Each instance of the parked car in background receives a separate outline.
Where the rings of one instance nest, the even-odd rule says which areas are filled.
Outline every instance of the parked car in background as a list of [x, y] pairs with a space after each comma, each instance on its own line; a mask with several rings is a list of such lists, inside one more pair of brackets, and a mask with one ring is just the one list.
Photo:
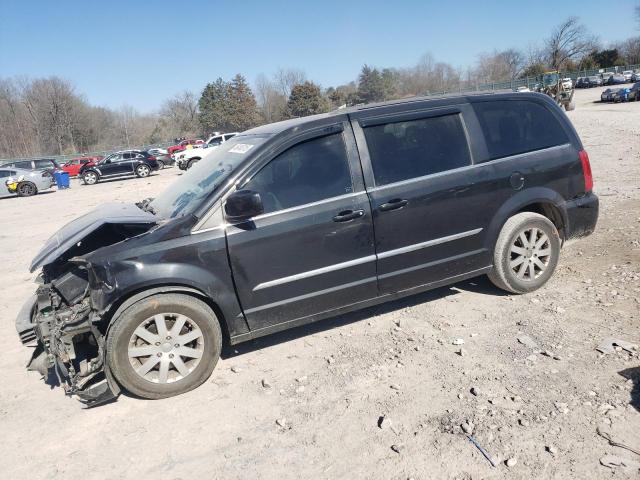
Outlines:
[[[223, 346], [237, 343], [486, 274], [499, 289], [520, 295], [540, 289], [553, 276], [566, 241], [589, 235], [596, 228], [598, 207], [588, 155], [569, 119], [547, 95], [512, 92], [403, 101], [363, 106], [266, 125], [241, 133], [213, 150], [209, 159], [186, 173], [157, 197], [134, 204], [106, 204], [64, 226], [46, 243], [30, 265], [30, 272], [42, 269], [35, 295], [26, 301], [15, 323], [22, 342], [38, 344], [30, 366], [46, 376], [52, 366], [66, 390], [90, 405], [111, 400], [121, 388], [144, 399], [166, 398], [192, 390], [206, 381], [217, 364]], [[584, 260], [572, 255], [569, 260], [577, 270]], [[79, 375], [88, 364], [93, 377]]]
[[593, 75], [595, 76], [590, 76], [586, 78], [587, 86], [587, 88], [597, 87], [603, 85], [603, 80], [601, 77], [597, 76]]
[[184, 151], [174, 154], [178, 167], [182, 170], [186, 170], [192, 167], [196, 163], [210, 154], [213, 150], [238, 134], [236, 131], [231, 133], [217, 134], [208, 139], [201, 149], [184, 150]]
[[632, 82], [632, 77], [634, 73], [634, 71], [632, 70], [627, 70], [622, 72], [622, 76], [623, 76], [626, 82]]
[[574, 88], [574, 83], [572, 79], [568, 77], [562, 79], [562, 84], [565, 89], [570, 89]]
[[167, 149], [161, 148], [152, 148], [147, 150], [148, 153], [154, 156], [168, 155], [168, 153]]
[[53, 177], [54, 173], [63, 170], [56, 160], [52, 159], [36, 159], [34, 160], [23, 160], [11, 162], [1, 165], [4, 167], [9, 166], [25, 170], [45, 170]]
[[203, 139], [188, 139], [182, 141], [175, 145], [171, 146], [167, 148], [167, 154], [173, 154], [180, 151], [187, 149], [188, 147], [201, 146], [205, 143]]
[[606, 85], [621, 85], [627, 83], [627, 81], [624, 75], [620, 74], [612, 74], [607, 80], [605, 84]]
[[83, 166], [80, 171], [80, 175], [86, 185], [92, 185], [97, 183], [102, 179], [127, 176], [135, 176], [143, 178], [148, 176], [154, 171], [158, 170], [159, 166], [156, 158], [145, 151], [131, 150], [112, 153], [96, 164], [91, 164]]
[[[167, 167], [171, 167], [175, 165], [176, 163], [175, 159], [173, 155], [165, 154], [151, 154], [156, 157], [156, 160], [158, 164], [158, 169], [163, 169]], [[152, 152], [147, 151], [150, 153]]]
[[633, 86], [629, 88], [628, 100], [631, 101], [640, 101], [640, 81], [639, 81], [633, 84]]
[[53, 178], [46, 170], [28, 170], [4, 165], [0, 167], [0, 197], [17, 196], [31, 196], [48, 189], [55, 185]]
[[606, 88], [601, 94], [601, 102], [609, 102], [613, 101], [613, 96], [615, 92], [619, 89], [611, 88]]
[[584, 77], [579, 77], [576, 79], [575, 88], [586, 88], [586, 78]]
[[78, 176], [82, 167], [89, 164], [96, 164], [105, 157], [101, 156], [86, 156], [72, 159], [62, 165], [62, 170], [66, 172], [71, 176]]
[[629, 87], [618, 88], [617, 90], [613, 95], [613, 101], [616, 103], [625, 102], [629, 101], [629, 97], [630, 89]]
[[631, 77], [631, 81], [635, 83], [640, 81], [640, 71], [633, 73]]
[[608, 85], [609, 84], [608, 82], [611, 76], [613, 76], [615, 72], [604, 72], [598, 75], [602, 80], [602, 84], [604, 85]]

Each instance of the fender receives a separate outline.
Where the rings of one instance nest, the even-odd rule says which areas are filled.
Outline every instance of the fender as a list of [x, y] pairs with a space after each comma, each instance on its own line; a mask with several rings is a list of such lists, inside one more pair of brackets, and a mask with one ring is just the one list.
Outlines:
[[232, 281], [219, 278], [210, 270], [193, 264], [173, 263], [146, 264], [133, 260], [128, 260], [109, 265], [114, 271], [115, 284], [111, 289], [99, 288], [91, 291], [93, 307], [106, 317], [109, 323], [126, 308], [137, 301], [157, 293], [182, 292], [198, 296], [212, 306], [223, 324], [222, 326], [231, 336], [247, 332], [249, 329], [240, 308]]
[[506, 201], [494, 216], [488, 227], [485, 239], [485, 246], [489, 251], [493, 251], [494, 246], [501, 229], [505, 222], [512, 216], [529, 205], [539, 203], [545, 203], [553, 205], [560, 213], [563, 227], [568, 224], [568, 218], [565, 204], [565, 200], [557, 191], [544, 187], [533, 187], [518, 192]]

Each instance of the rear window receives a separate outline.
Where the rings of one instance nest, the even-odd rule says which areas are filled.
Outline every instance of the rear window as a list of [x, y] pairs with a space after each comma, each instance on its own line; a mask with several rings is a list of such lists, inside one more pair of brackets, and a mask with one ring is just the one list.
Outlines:
[[484, 134], [489, 154], [490, 160], [538, 150], [568, 143], [569, 139], [563, 127], [554, 115], [544, 106], [535, 102], [518, 100], [516, 101], [502, 101], [480, 102], [474, 103], [473, 106]]
[[376, 184], [383, 185], [432, 174], [470, 165], [471, 161], [467, 140], [459, 114], [448, 115], [379, 125], [364, 128], [365, 135], [373, 168]]

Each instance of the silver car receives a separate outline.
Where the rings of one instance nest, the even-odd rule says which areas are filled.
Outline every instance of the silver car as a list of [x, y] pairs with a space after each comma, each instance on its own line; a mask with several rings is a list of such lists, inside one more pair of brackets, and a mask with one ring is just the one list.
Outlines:
[[[41, 191], [51, 188], [56, 183], [53, 177], [48, 171], [19, 169], [12, 167], [5, 167], [0, 165], [0, 198], [11, 196], [31, 196], [36, 194]], [[14, 189], [12, 184], [16, 184]]]

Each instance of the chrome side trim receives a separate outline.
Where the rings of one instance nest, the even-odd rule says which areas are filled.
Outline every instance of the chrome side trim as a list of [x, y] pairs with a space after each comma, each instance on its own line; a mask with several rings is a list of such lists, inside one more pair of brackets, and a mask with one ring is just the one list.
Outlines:
[[477, 250], [471, 251], [461, 254], [433, 261], [394, 271], [384, 274], [378, 275], [378, 279], [383, 279], [398, 275], [399, 275], [426, 268], [444, 263], [461, 259], [466, 257], [475, 255], [481, 253], [485, 251], [485, 249], [479, 249]]
[[382, 252], [377, 255], [378, 259], [382, 259], [397, 255], [398, 255], [429, 247], [440, 244], [478, 234], [483, 228], [478, 228], [476, 229], [452, 235], [438, 238], [424, 242], [407, 246], [392, 250]]
[[310, 203], [305, 204], [293, 207], [264, 214], [254, 217], [250, 220], [254, 221], [295, 211], [306, 208], [324, 204], [339, 200], [347, 199], [352, 198], [359, 195], [366, 195], [365, 190], [360, 192], [350, 193], [329, 198]]
[[257, 291], [262, 289], [271, 287], [315, 276], [366, 263], [377, 260], [375, 255], [371, 255], [369, 256], [363, 257], [348, 261], [331, 265], [281, 278], [261, 283], [254, 287], [252, 291]]
[[306, 294], [267, 304], [243, 311], [247, 314], [254, 313], [259, 311], [284, 305], [290, 303], [326, 294], [360, 285], [377, 281], [377, 277], [370, 277], [365, 279], [317, 291]]

